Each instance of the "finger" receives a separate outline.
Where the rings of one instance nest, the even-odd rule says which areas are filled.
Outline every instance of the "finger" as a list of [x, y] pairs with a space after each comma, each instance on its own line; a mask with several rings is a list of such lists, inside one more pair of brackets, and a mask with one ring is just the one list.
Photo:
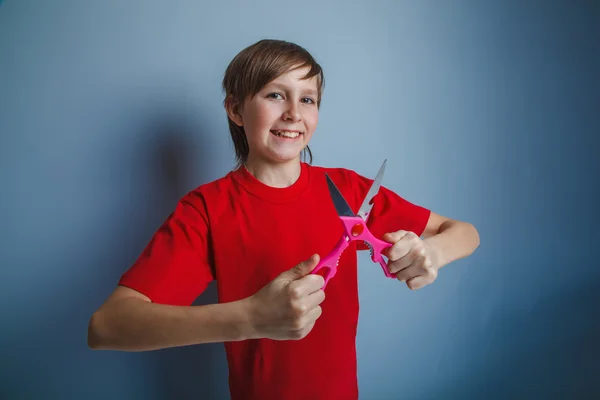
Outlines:
[[403, 238], [403, 237], [409, 232], [404, 230], [400, 230], [398, 231], [385, 233], [382, 237], [383, 240], [392, 243], [392, 244], [397, 242]]
[[402, 239], [386, 249], [382, 252], [388, 259], [392, 261], [396, 261], [404, 257], [409, 253], [412, 248], [412, 243], [409, 242]]
[[416, 265], [412, 265], [409, 267], [404, 269], [396, 274], [396, 278], [401, 282], [406, 282], [409, 280], [422, 275], [424, 274], [424, 270], [423, 270], [422, 266], [417, 265], [415, 264]]
[[425, 253], [424, 249], [419, 246], [414, 248], [413, 248], [403, 257], [397, 260], [388, 263], [389, 268], [391, 273], [397, 273], [416, 264], [418, 265], [425, 257]]
[[416, 277], [411, 279], [406, 282], [407, 287], [412, 290], [417, 290], [422, 288], [428, 285], [434, 281], [424, 276], [418, 276]]
[[[398, 231], [396, 232], [392, 232], [386, 233], [382, 236], [382, 240], [389, 242], [393, 246], [388, 247], [382, 251], [383, 255], [387, 256], [386, 257], [390, 258], [390, 253], [395, 245], [396, 247], [400, 241], [401, 242], [404, 237], [409, 232], [405, 231]], [[405, 246], [402, 244], [398, 246]]]
[[398, 279], [402, 282], [407, 281], [412, 278], [421, 275], [427, 275], [431, 273], [430, 269], [432, 269], [432, 263], [429, 257], [425, 256], [420, 252], [418, 257], [410, 266], [399, 271], [396, 275]]
[[291, 307], [292, 312], [291, 317], [295, 322], [296, 329], [299, 329], [306, 325], [306, 316], [312, 314], [313, 310], [320, 307], [320, 305], [325, 298], [324, 291], [320, 290], [319, 292], [312, 294], [307, 297], [292, 302]]
[[283, 272], [280, 276], [284, 278], [284, 279], [293, 280], [299, 279], [307, 275], [316, 267], [318, 263], [320, 258], [318, 254], [313, 254], [309, 259], [302, 262], [298, 264], [289, 270]]
[[411, 279], [408, 279], [406, 282], [407, 287], [412, 290], [417, 290], [422, 288], [434, 282], [437, 278], [437, 271], [433, 268], [426, 268], [426, 273], [417, 276]]
[[325, 294], [324, 290], [320, 289], [319, 290], [311, 294], [306, 297], [306, 301], [308, 305], [308, 308], [311, 309], [316, 307], [320, 305], [325, 299]]
[[308, 336], [309, 333], [313, 330], [316, 323], [316, 321], [312, 323], [306, 327], [305, 331], [306, 333], [304, 335], [305, 337]]
[[413, 248], [418, 247], [422, 245], [420, 238], [412, 232], [406, 232], [392, 247], [388, 248], [387, 253], [388, 258], [393, 261], [398, 260], [407, 255]]
[[292, 331], [292, 339], [294, 340], [298, 340], [302, 339], [308, 335], [312, 330], [314, 328], [315, 322], [312, 323], [297, 330]]
[[310, 326], [314, 325], [316, 321], [322, 314], [322, 309], [319, 305], [309, 311], [305, 316], [305, 318], [304, 316], [305, 326]]
[[305, 297], [322, 289], [324, 285], [324, 278], [317, 274], [312, 275], [308, 275], [304, 277], [289, 283], [288, 288], [291, 297], [297, 299]]
[[[303, 312], [304, 313], [297, 314], [292, 318], [291, 322], [291, 326], [292, 330], [297, 331], [304, 329], [308, 326], [312, 324], [320, 317], [322, 313], [322, 309], [320, 306], [316, 306]], [[305, 309], [307, 305], [304, 305], [301, 309]]]

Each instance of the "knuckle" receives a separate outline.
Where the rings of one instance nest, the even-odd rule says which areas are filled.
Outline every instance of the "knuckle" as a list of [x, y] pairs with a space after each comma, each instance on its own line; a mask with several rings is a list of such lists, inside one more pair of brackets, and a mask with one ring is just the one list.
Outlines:
[[402, 239], [405, 236], [406, 232], [402, 230], [398, 230], [400, 231], [393, 232], [391, 236], [393, 241], [397, 242], [398, 241]]
[[301, 291], [300, 287], [296, 286], [290, 286], [288, 290], [289, 293], [292, 298], [297, 299], [301, 297]]
[[426, 268], [427, 274], [429, 281], [432, 281], [436, 279], [438, 274], [437, 272], [438, 271], [433, 268], [429, 267], [430, 268]]
[[423, 249], [419, 246], [414, 246], [411, 251], [411, 256], [415, 258], [422, 257], [423, 255]]
[[428, 257], [427, 257], [424, 262], [424, 265], [425, 269], [430, 270], [428, 269], [433, 269], [432, 266], [432, 262], [430, 258]]
[[301, 303], [298, 308], [300, 313], [303, 315], [307, 313], [308, 311], [308, 305], [304, 303]]
[[302, 303], [298, 303], [293, 306], [293, 312], [295, 316], [301, 316], [305, 314], [308, 310], [306, 309], [308, 308], [306, 304]]

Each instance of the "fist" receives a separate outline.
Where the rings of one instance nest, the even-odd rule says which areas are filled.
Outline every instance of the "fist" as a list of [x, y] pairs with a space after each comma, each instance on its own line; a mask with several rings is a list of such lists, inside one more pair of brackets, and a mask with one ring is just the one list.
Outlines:
[[321, 316], [322, 310], [320, 304], [325, 300], [325, 294], [322, 288], [324, 284], [324, 278], [317, 274], [309, 274], [318, 265], [319, 255], [315, 255], [282, 273], [256, 293], [250, 298], [252, 306], [251, 319], [256, 336], [278, 340], [295, 340], [304, 338], [313, 328], [317, 320]]
[[431, 246], [429, 245], [413, 232], [400, 230], [392, 233], [386, 233], [382, 239], [394, 244], [383, 252], [389, 258], [388, 267], [391, 273], [396, 275], [397, 279], [401, 282], [406, 282], [406, 285], [412, 290], [419, 289], [434, 282], [437, 277], [438, 269], [435, 262], [435, 254]]

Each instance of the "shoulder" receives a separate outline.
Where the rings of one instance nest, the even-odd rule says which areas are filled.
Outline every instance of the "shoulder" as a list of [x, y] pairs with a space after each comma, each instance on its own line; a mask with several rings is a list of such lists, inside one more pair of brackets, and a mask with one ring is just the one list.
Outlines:
[[231, 193], [235, 184], [232, 175], [232, 171], [223, 176], [208, 182], [202, 184], [189, 191], [181, 197], [179, 202], [191, 207], [202, 213], [206, 213], [208, 204], [209, 204], [223, 200], [223, 196], [227, 196], [228, 193]]

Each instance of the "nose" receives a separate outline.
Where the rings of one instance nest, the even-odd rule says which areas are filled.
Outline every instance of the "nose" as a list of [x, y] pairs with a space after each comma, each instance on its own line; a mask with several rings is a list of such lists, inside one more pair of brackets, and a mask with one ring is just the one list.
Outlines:
[[302, 120], [302, 117], [298, 106], [295, 102], [291, 102], [285, 111], [282, 116], [282, 119], [289, 121], [298, 122]]

